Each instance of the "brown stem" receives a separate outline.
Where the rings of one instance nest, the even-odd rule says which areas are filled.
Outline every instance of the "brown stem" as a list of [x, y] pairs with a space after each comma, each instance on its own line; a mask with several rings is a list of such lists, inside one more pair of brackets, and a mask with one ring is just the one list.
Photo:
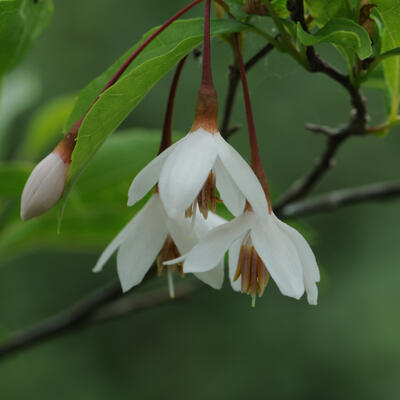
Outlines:
[[251, 152], [251, 165], [263, 188], [268, 202], [270, 215], [272, 211], [271, 205], [269, 185], [266, 176], [265, 171], [262, 165], [257, 138], [253, 114], [248, 86], [244, 64], [238, 36], [238, 34], [234, 34], [234, 42], [242, 84], [245, 104], [250, 146]]
[[[334, 158], [341, 145], [350, 137], [354, 135], [362, 135], [366, 133], [368, 116], [365, 100], [360, 92], [359, 88], [354, 86], [348, 76], [339, 71], [334, 67], [329, 64], [318, 55], [313, 47], [309, 46], [306, 50], [311, 72], [319, 72], [328, 76], [337, 82], [348, 91], [353, 108], [348, 124], [341, 128], [334, 130], [324, 127], [316, 127], [312, 125], [312, 130], [326, 134], [326, 146], [323, 153], [311, 171], [298, 181], [291, 186], [288, 191], [278, 202], [276, 207], [278, 213], [287, 205], [306, 196], [329, 170], [334, 163]], [[308, 30], [307, 25], [304, 20], [304, 13], [303, 0], [296, 0], [291, 2], [291, 16], [295, 22], [300, 22], [304, 29]]]
[[176, 69], [171, 86], [168, 98], [167, 106], [164, 121], [161, 141], [158, 154], [162, 152], [172, 144], [172, 128], [174, 109], [175, 100], [177, 88], [183, 67], [187, 59], [186, 55], [179, 63]]
[[[232, 115], [233, 107], [235, 100], [237, 91], [237, 87], [240, 79], [240, 73], [237, 67], [231, 65], [229, 73], [229, 80], [225, 103], [224, 111], [221, 128], [221, 135], [227, 140], [232, 134], [238, 130], [238, 127], [230, 128], [230, 123]], [[245, 71], [247, 72], [252, 68], [271, 51], [275, 48], [273, 45], [269, 43], [260, 50], [252, 57], [245, 63]]]
[[203, 58], [202, 81], [202, 86], [214, 87], [212, 75], [211, 59], [210, 38], [210, 10], [211, 0], [206, 0], [205, 6], [204, 17], [204, 35], [203, 54]]

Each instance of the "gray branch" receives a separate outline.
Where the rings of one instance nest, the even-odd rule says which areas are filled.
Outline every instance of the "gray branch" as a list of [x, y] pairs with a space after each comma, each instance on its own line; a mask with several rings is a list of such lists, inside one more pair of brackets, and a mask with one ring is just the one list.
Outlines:
[[301, 201], [286, 205], [281, 211], [279, 215], [286, 218], [290, 218], [330, 211], [335, 210], [341, 207], [365, 202], [389, 200], [396, 197], [400, 198], [400, 181], [393, 181], [395, 182], [377, 183], [354, 188], [337, 190]]

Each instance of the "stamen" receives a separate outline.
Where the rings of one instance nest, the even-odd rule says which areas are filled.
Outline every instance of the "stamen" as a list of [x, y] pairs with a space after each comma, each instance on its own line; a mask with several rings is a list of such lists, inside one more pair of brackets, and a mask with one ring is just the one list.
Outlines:
[[183, 267], [183, 263], [178, 263], [167, 267], [163, 263], [170, 260], [180, 257], [181, 255], [170, 235], [168, 235], [161, 250], [158, 255], [157, 260], [157, 269], [158, 277], [162, 275], [167, 271], [175, 272], [177, 270], [182, 277], [184, 276]]
[[215, 172], [211, 171], [205, 183], [199, 193], [195, 201], [189, 207], [185, 212], [185, 217], [192, 217], [194, 212], [197, 208], [196, 205], [198, 205], [200, 211], [205, 219], [209, 218], [208, 217], [208, 212], [210, 208], [214, 213], [216, 210], [216, 204], [217, 200], [216, 195], [216, 177]]
[[238, 263], [234, 278], [234, 281], [238, 280], [241, 276], [241, 292], [251, 295], [252, 299], [252, 307], [254, 307], [257, 295], [261, 297], [269, 280], [269, 273], [262, 260], [257, 253], [251, 241], [250, 233], [247, 233], [242, 243], [239, 256]]

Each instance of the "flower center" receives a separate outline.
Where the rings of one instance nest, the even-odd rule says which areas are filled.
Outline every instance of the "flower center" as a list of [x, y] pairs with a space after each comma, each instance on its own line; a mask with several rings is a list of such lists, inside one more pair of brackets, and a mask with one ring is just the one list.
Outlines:
[[196, 209], [196, 205], [198, 204], [199, 209], [205, 219], [207, 220], [209, 208], [214, 212], [216, 211], [216, 200], [217, 202], [216, 193], [216, 179], [215, 172], [211, 171], [203, 187], [200, 191], [197, 197], [193, 203], [189, 207], [185, 212], [185, 217], [192, 217]]
[[158, 276], [163, 275], [167, 270], [173, 272], [177, 270], [182, 277], [184, 276], [183, 267], [183, 262], [172, 265], [165, 266], [163, 263], [166, 261], [172, 260], [181, 256], [173, 240], [169, 234], [166, 239], [162, 248], [157, 257], [157, 270]]
[[182, 278], [184, 275], [183, 268], [183, 264], [182, 262], [171, 265], [165, 266], [163, 262], [177, 258], [181, 256], [178, 249], [170, 235], [168, 235], [166, 239], [162, 248], [157, 257], [157, 270], [158, 276], [160, 276], [167, 272], [167, 277], [169, 294], [171, 299], [175, 298], [175, 292], [173, 278], [173, 273], [177, 270]]
[[241, 276], [241, 292], [251, 295], [252, 299], [252, 306], [254, 307], [257, 293], [259, 297], [261, 297], [268, 283], [270, 275], [266, 267], [254, 248], [251, 239], [249, 232], [245, 237], [242, 243], [236, 271], [233, 281], [237, 281]]

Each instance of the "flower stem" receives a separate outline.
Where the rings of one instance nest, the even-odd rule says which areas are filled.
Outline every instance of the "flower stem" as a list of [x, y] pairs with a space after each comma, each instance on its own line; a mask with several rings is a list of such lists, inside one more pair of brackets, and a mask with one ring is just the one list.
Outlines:
[[203, 55], [202, 86], [214, 87], [212, 76], [211, 62], [210, 41], [210, 8], [211, 0], [206, 0], [204, 16], [204, 36]]
[[194, 121], [190, 132], [194, 132], [201, 128], [205, 129], [208, 133], [214, 133], [218, 132], [218, 105], [217, 94], [213, 83], [211, 63], [210, 38], [210, 8], [211, 0], [206, 0], [204, 16], [204, 34], [202, 80], [198, 95]]
[[170, 25], [176, 20], [192, 8], [204, 0], [194, 0], [170, 18], [163, 24], [140, 45], [128, 58], [102, 89], [98, 95], [88, 109], [84, 114], [71, 128], [69, 133], [73, 135], [76, 139], [79, 129], [84, 119], [93, 106], [97, 101], [102, 93], [114, 84], [120, 77], [139, 54], [162, 32]]
[[165, 116], [164, 121], [162, 135], [158, 154], [162, 153], [162, 152], [172, 144], [172, 124], [173, 120], [174, 108], [176, 93], [177, 88], [183, 67], [188, 56], [181, 59], [176, 69], [171, 86], [169, 94]]
[[256, 133], [254, 120], [250, 98], [246, 75], [242, 54], [239, 41], [238, 34], [234, 34], [234, 40], [240, 74], [242, 83], [248, 127], [251, 156], [251, 166], [262, 186], [268, 202], [269, 212], [271, 215], [272, 210], [270, 198], [270, 192], [268, 183], [264, 169], [262, 165], [259, 149]]

